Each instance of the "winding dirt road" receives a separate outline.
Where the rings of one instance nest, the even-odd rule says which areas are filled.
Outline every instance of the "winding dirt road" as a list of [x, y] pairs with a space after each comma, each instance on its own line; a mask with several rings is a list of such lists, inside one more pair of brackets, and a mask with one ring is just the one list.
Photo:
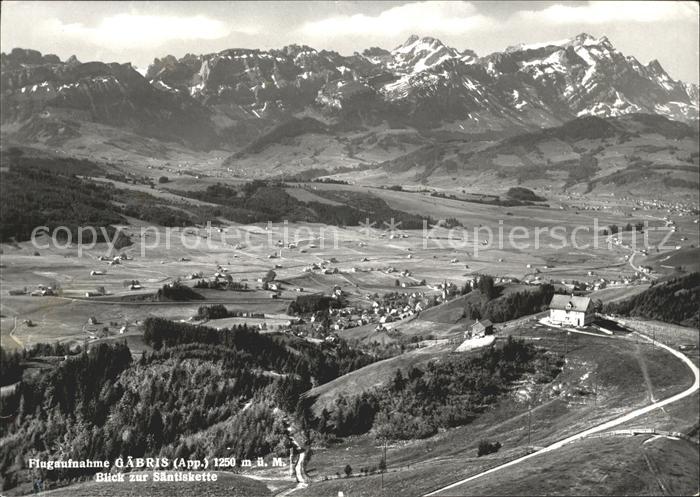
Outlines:
[[644, 335], [634, 332], [641, 338], [666, 350], [684, 362], [693, 373], [694, 379], [692, 386], [682, 392], [642, 408], [637, 409], [619, 417], [568, 437], [543, 448], [537, 451], [461, 480], [424, 495], [424, 497], [439, 495], [444, 492], [489, 474], [497, 472], [544, 453], [552, 451], [593, 434], [602, 432], [653, 411], [691, 396], [700, 389], [700, 371], [690, 359], [680, 352], [657, 341], [653, 341]]

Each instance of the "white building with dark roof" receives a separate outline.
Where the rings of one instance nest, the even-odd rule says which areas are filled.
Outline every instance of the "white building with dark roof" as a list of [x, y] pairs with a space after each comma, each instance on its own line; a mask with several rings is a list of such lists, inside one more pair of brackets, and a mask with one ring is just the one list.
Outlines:
[[579, 326], [585, 326], [591, 323], [594, 317], [594, 312], [592, 303], [590, 297], [580, 297], [569, 295], [554, 295], [549, 305], [550, 311], [549, 321], [555, 324]]

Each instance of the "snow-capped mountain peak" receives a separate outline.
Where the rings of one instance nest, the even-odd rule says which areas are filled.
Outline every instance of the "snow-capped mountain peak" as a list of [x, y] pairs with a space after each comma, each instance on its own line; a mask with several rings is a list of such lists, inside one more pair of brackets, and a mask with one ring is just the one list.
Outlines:
[[[480, 128], [516, 125], [552, 126], [582, 115], [613, 116], [634, 112], [660, 114], [676, 119], [691, 120], [698, 118], [698, 86], [674, 80], [655, 59], [644, 66], [634, 57], [619, 53], [607, 38], [582, 34], [566, 40], [515, 46], [480, 58], [472, 50], [457, 50], [432, 37], [412, 36], [392, 51], [375, 47], [348, 56], [299, 44], [271, 50], [237, 48], [202, 55], [166, 56], [155, 60], [144, 76], [129, 66], [96, 62], [81, 63], [74, 58], [62, 63], [58, 57], [20, 48], [1, 56], [3, 122], [21, 123], [34, 118], [44, 126], [47, 122], [37, 115], [43, 108], [82, 110], [95, 121], [117, 126], [127, 123], [149, 134], [165, 134], [180, 141], [196, 136], [199, 147], [216, 138], [216, 130], [224, 121], [229, 129], [256, 129], [305, 111], [326, 113], [328, 118], [356, 122], [381, 122], [390, 119], [410, 126], [471, 121]], [[168, 116], [177, 116], [171, 124]]]
[[605, 36], [597, 38], [589, 34], [584, 32], [571, 39], [568, 44], [575, 45], [591, 46], [598, 45], [610, 45], [609, 39]]
[[570, 42], [570, 39], [564, 39], [562, 40], [553, 41], [545, 42], [534, 43], [528, 44], [522, 43], [507, 47], [505, 51], [506, 53], [519, 52], [525, 51], [536, 50], [547, 47], [554, 46], [562, 46]]
[[505, 51], [506, 53], [535, 51], [549, 47], [558, 48], [565, 48], [570, 46], [575, 47], [583, 47], [596, 46], [603, 47], [607, 49], [612, 49], [613, 47], [608, 38], [604, 36], [596, 38], [587, 33], [582, 33], [574, 37], [552, 41], [526, 44], [522, 43], [508, 47]]
[[438, 39], [430, 37], [425, 37], [421, 38], [415, 35], [411, 35], [405, 43], [394, 49], [391, 53], [395, 62], [391, 68], [405, 72], [417, 73], [429, 68], [440, 64], [450, 59], [459, 58], [461, 54], [455, 49], [445, 45]]

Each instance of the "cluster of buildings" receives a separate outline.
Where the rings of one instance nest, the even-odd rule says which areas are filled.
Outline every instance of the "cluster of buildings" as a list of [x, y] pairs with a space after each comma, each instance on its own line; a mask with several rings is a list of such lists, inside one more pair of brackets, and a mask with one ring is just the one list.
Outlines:
[[37, 285], [36, 289], [29, 294], [32, 296], [57, 296], [57, 290], [51, 286]]
[[308, 266], [304, 267], [302, 271], [306, 273], [318, 271], [327, 274], [334, 274], [338, 273], [338, 268], [329, 268], [330, 261], [325, 260], [320, 262], [314, 262]]
[[[663, 210], [670, 214], [676, 214], [680, 217], [687, 215], [696, 215], [698, 210], [698, 205], [685, 202], [669, 202], [657, 199], [646, 200], [642, 199], [634, 199], [633, 203], [637, 207], [632, 209], [637, 211], [637, 208], [643, 208], [649, 210]], [[668, 221], [668, 216], [664, 219]]]
[[436, 290], [440, 293], [429, 295], [422, 291], [410, 292], [399, 292], [386, 294], [382, 299], [374, 298], [368, 295], [371, 300], [371, 322], [378, 324], [377, 330], [384, 330], [384, 325], [392, 322], [411, 318], [417, 315], [421, 312], [431, 307], [447, 300], [450, 295], [454, 295], [457, 291], [457, 287], [452, 283], [445, 282], [431, 288]]
[[[129, 260], [127, 255], [124, 253], [122, 253], [117, 256], [111, 257], [104, 255], [98, 257], [98, 260], [103, 261], [109, 261], [109, 265], [120, 265], [121, 261], [128, 260]], [[104, 274], [104, 272], [100, 273], [97, 274]]]
[[[366, 295], [371, 302], [370, 307], [349, 306], [329, 310], [328, 315], [331, 321], [330, 330], [339, 331], [372, 324], [376, 325], [375, 331], [387, 331], [385, 325], [414, 317], [422, 311], [435, 304], [439, 301], [439, 296], [427, 296], [424, 292], [402, 293], [387, 293], [382, 299], [375, 295]], [[322, 326], [321, 321], [326, 313], [318, 312], [310, 317], [309, 322], [313, 324], [315, 331], [321, 331]], [[333, 290], [331, 297], [338, 299], [342, 296], [342, 289], [337, 285]]]

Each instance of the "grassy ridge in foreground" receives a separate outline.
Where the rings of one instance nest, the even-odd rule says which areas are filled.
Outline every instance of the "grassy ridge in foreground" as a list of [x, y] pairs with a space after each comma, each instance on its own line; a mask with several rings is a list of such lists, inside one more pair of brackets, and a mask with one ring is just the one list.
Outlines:
[[586, 495], [689, 495], [697, 491], [698, 485], [697, 469], [699, 461], [697, 447], [687, 441], [642, 436], [636, 437], [590, 438], [514, 466], [509, 471], [508, 479], [496, 472], [439, 494], [446, 496], [509, 495], [515, 493], [522, 495]]
[[[568, 352], [564, 370], [551, 384], [537, 385], [528, 380], [481, 415], [470, 424], [441, 432], [428, 439], [389, 444], [387, 459], [389, 472], [384, 475], [384, 496], [389, 497], [417, 497], [448, 484], [523, 455], [528, 444], [541, 447], [609, 420], [628, 410], [649, 404], [651, 395], [658, 399], [665, 398], [687, 388], [692, 382], [688, 369], [670, 354], [645, 342], [579, 334], [571, 334], [566, 341], [560, 331], [535, 323], [508, 330], [510, 334], [525, 338], [555, 353]], [[309, 471], [316, 479], [304, 493], [305, 497], [336, 495], [339, 490], [355, 497], [380, 495], [380, 475], [356, 477], [361, 468], [375, 466], [382, 456], [382, 444], [370, 435], [347, 438], [343, 443], [314, 448], [316, 455], [309, 463]], [[544, 470], [532, 484], [540, 486], [538, 491], [530, 494], [518, 491], [518, 481], [505, 472], [499, 474], [500, 491], [480, 490], [476, 495], [532, 495], [555, 494], [559, 480], [550, 481], [548, 470]], [[628, 467], [623, 452], [621, 460], [604, 467], [609, 482], [624, 480]], [[483, 439], [502, 442], [499, 453], [477, 458], [478, 441]], [[532, 399], [531, 441], [528, 440], [528, 402], [517, 393], [521, 390], [529, 391]], [[354, 469], [353, 478], [334, 479], [335, 472], [342, 472], [347, 463]], [[691, 421], [671, 426], [663, 425], [661, 429], [684, 429]], [[688, 416], [697, 418], [697, 396], [696, 402]], [[696, 471], [690, 458], [684, 471]], [[601, 493], [586, 489], [583, 483], [579, 491], [588, 494]], [[552, 453], [552, 460], [556, 462], [566, 461]], [[576, 472], [576, 467], [565, 462], [564, 467]]]

